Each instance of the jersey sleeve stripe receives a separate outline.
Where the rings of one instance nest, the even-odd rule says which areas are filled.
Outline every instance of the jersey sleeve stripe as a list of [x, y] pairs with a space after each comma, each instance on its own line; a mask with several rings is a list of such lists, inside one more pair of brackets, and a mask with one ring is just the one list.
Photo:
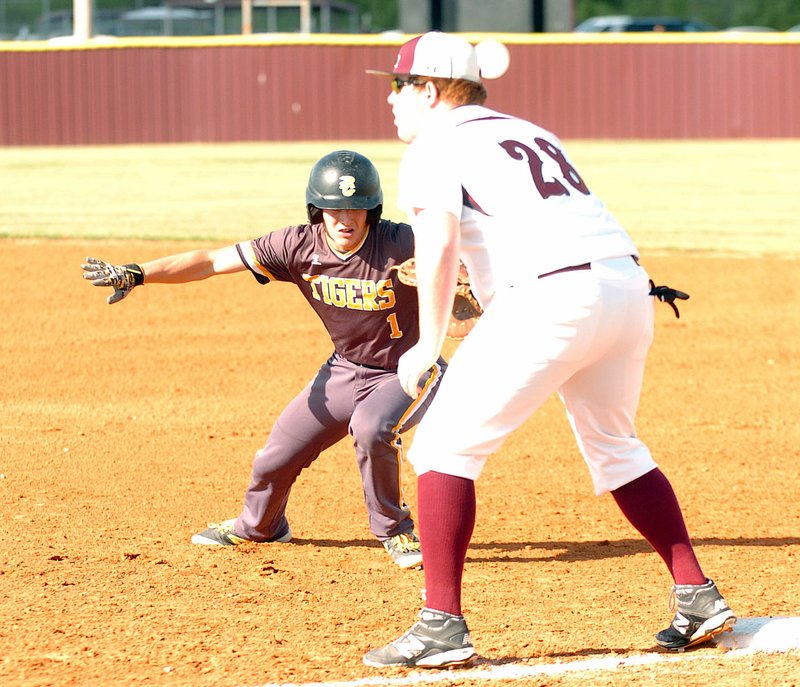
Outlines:
[[276, 281], [274, 277], [267, 268], [260, 264], [257, 258], [251, 242], [247, 241], [236, 244], [237, 251], [243, 263], [254, 275], [257, 280], [262, 284], [271, 281]]

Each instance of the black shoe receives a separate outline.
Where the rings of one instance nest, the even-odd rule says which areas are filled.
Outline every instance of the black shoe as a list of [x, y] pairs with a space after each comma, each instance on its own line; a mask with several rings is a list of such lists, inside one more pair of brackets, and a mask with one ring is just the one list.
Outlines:
[[461, 616], [457, 616], [434, 610], [423, 608], [419, 615], [419, 621], [397, 640], [381, 648], [370, 650], [362, 659], [366, 665], [376, 667], [433, 667], [437, 668], [462, 665], [469, 662], [476, 654], [465, 619]]
[[662, 648], [673, 651], [680, 651], [707, 641], [721, 633], [731, 631], [737, 619], [711, 579], [704, 585], [674, 585], [670, 597], [670, 610], [676, 610], [671, 626], [656, 635], [656, 643]]

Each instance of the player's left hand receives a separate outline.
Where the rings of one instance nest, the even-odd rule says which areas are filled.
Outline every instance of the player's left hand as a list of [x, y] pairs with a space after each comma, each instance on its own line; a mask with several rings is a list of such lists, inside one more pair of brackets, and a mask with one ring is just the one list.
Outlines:
[[421, 389], [419, 384], [420, 380], [434, 365], [438, 359], [438, 353], [432, 353], [418, 343], [403, 354], [399, 359], [397, 374], [403, 390], [412, 398], [417, 398]]
[[107, 302], [111, 304], [118, 302], [127, 296], [134, 287], [143, 283], [144, 275], [140, 267], [135, 264], [130, 264], [119, 266], [111, 264], [99, 259], [88, 257], [82, 267], [84, 271], [83, 278], [89, 280], [96, 286], [109, 286], [114, 288], [114, 292], [108, 297]]
[[[472, 329], [482, 315], [483, 310], [472, 291], [469, 274], [464, 264], [460, 262], [453, 306], [448, 320], [446, 337], [455, 340], [462, 341]], [[397, 270], [398, 278], [402, 283], [415, 288], [417, 287], [416, 258], [412, 257], [391, 269]]]

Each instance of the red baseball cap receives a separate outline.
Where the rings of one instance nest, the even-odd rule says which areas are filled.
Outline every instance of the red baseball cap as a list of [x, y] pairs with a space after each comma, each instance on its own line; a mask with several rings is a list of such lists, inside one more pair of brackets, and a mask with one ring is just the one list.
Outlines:
[[440, 32], [429, 32], [411, 39], [400, 47], [394, 66], [390, 72], [367, 69], [367, 73], [388, 76], [406, 75], [435, 77], [449, 79], [463, 79], [481, 84], [481, 72], [475, 47], [462, 37]]

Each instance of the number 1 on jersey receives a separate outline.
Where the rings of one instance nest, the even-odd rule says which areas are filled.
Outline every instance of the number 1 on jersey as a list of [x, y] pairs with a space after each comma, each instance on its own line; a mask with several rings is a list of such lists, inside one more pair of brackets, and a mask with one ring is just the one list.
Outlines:
[[387, 317], [387, 321], [390, 327], [390, 339], [397, 339], [402, 338], [403, 334], [402, 330], [399, 327], [397, 320], [397, 316], [395, 312], [391, 312]]

